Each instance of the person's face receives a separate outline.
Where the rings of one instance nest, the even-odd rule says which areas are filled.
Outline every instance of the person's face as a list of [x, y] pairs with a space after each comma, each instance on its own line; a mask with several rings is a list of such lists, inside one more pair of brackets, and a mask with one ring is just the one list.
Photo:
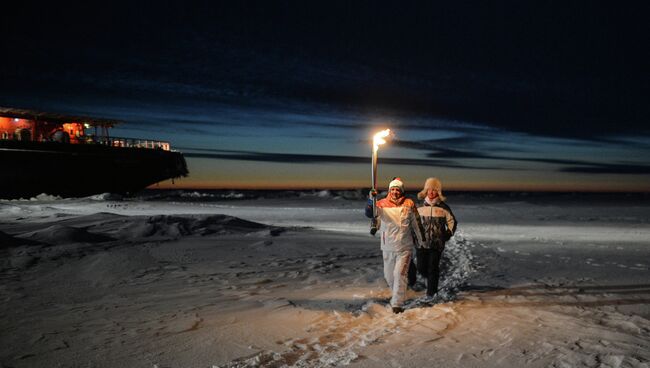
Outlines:
[[400, 198], [402, 195], [402, 191], [397, 187], [392, 187], [389, 189], [390, 197], [395, 200]]
[[439, 196], [438, 195], [437, 191], [434, 189], [429, 188], [427, 191], [427, 197], [431, 200], [432, 200]]

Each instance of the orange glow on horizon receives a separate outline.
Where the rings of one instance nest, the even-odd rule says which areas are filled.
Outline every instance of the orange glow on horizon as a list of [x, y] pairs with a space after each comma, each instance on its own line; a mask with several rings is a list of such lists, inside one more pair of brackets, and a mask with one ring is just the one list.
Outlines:
[[[317, 190], [330, 189], [335, 190], [368, 189], [369, 185], [364, 164], [332, 164], [286, 163], [262, 164], [244, 161], [192, 159], [188, 160], [189, 176], [161, 182], [148, 188], [172, 189], [207, 190], [213, 189], [226, 190]], [[644, 177], [634, 176], [623, 178], [616, 175], [579, 175], [548, 172], [544, 175], [520, 171], [503, 172], [495, 170], [463, 170], [454, 168], [405, 166], [388, 164], [382, 167], [382, 175], [378, 177], [378, 191], [385, 191], [392, 176], [399, 176], [405, 179], [405, 188], [408, 193], [419, 192], [427, 177], [436, 176], [442, 180], [444, 191], [508, 192], [650, 192], [650, 186]]]

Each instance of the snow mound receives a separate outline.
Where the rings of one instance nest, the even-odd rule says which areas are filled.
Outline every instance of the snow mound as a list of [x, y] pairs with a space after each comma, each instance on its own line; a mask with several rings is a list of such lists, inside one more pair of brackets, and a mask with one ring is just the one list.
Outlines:
[[208, 193], [196, 191], [190, 192], [181, 192], [177, 194], [180, 198], [191, 199], [242, 199], [246, 198], [246, 194], [239, 192], [231, 191], [224, 193]]
[[37, 244], [39, 242], [27, 239], [22, 239], [18, 237], [15, 237], [0, 231], [0, 249], [23, 245], [30, 245]]
[[[416, 299], [406, 304], [407, 308], [430, 304], [435, 304], [453, 301], [457, 294], [475, 272], [478, 268], [474, 259], [472, 252], [470, 251], [471, 243], [464, 238], [462, 230], [459, 230], [457, 234], [446, 244], [441, 263], [439, 290], [433, 298], [424, 296]], [[419, 274], [417, 278], [422, 278]]]
[[63, 199], [61, 198], [63, 197], [48, 194], [46, 193], [42, 193], [30, 198], [23, 197], [18, 199], [1, 198], [0, 196], [0, 200], [14, 202], [14, 201], [19, 202], [27, 202], [48, 201], [55, 201]]
[[315, 196], [323, 198], [328, 198], [332, 197], [332, 193], [328, 190], [323, 190], [316, 193], [315, 192]]
[[118, 201], [123, 200], [123, 196], [119, 194], [113, 193], [103, 193], [99, 194], [87, 197], [88, 199], [98, 201]]
[[42, 193], [38, 195], [29, 199], [31, 201], [52, 201], [61, 200], [62, 198], [63, 197], [52, 195], [51, 195], [44, 193]]
[[463, 237], [463, 230], [459, 230], [458, 234], [446, 244], [445, 251], [443, 256], [441, 288], [438, 294], [441, 303], [453, 300], [457, 292], [461, 289], [476, 270], [477, 268], [472, 252], [470, 251], [471, 243]]
[[199, 216], [178, 216], [156, 215], [158, 216], [142, 217], [138, 216], [129, 218], [125, 225], [119, 228], [116, 235], [122, 238], [144, 238], [151, 237], [176, 238], [193, 235], [229, 234], [246, 233], [255, 232], [269, 228], [269, 226], [231, 216], [223, 215]]
[[61, 225], [53, 225], [46, 228], [39, 230], [22, 234], [17, 237], [29, 240], [33, 240], [49, 244], [55, 245], [75, 243], [100, 243], [114, 240], [114, 239], [103, 234], [97, 234], [89, 232], [85, 229]]

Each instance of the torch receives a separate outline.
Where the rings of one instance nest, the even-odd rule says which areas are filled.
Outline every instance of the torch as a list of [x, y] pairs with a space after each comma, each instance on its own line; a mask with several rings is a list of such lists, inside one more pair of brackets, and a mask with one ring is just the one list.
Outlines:
[[373, 216], [371, 222], [370, 234], [375, 235], [377, 228], [377, 215], [376, 200], [377, 190], [376, 192], [377, 184], [377, 156], [379, 145], [386, 143], [385, 139], [390, 133], [390, 129], [386, 129], [375, 134], [373, 138], [372, 161], [372, 170], [371, 175], [372, 185], [370, 193], [372, 200], [372, 208]]

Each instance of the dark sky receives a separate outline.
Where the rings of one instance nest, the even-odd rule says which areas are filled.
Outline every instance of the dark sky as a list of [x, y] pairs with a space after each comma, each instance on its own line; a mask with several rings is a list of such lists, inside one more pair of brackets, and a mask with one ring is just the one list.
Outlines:
[[[617, 172], [631, 171], [637, 182], [647, 183], [650, 128], [647, 124], [650, 74], [648, 6], [594, 2], [549, 1], [539, 2], [429, 2], [424, 5], [398, 2], [360, 2], [238, 1], [170, 5], [163, 2], [121, 8], [108, 4], [74, 8], [55, 5], [20, 9], [2, 15], [2, 48], [0, 105], [119, 118], [135, 131], [176, 122], [189, 131], [211, 132], [215, 127], [276, 128], [287, 135], [299, 131], [304, 136], [327, 133], [304, 130], [306, 126], [332, 127], [358, 144], [379, 120], [390, 121], [393, 127], [414, 133], [401, 136], [394, 146], [419, 151], [420, 156], [403, 159], [446, 158], [449, 165], [464, 169], [494, 169], [492, 159], [564, 165], [549, 170], [557, 172]], [[217, 147], [207, 142], [178, 139], [185, 148], [253, 151], [265, 154], [330, 155], [322, 149], [314, 152], [259, 145], [257, 136], [234, 147]], [[524, 140], [540, 147], [537, 153], [504, 154], [518, 148], [503, 146], [503, 152], [496, 152], [476, 130], [489, 129], [489, 135]], [[598, 161], [588, 158], [591, 151], [573, 152], [575, 145], [611, 144], [605, 149], [618, 152], [633, 140], [635, 151]], [[456, 134], [428, 137], [422, 131], [442, 128]], [[357, 161], [362, 155], [344, 148], [343, 153]], [[553, 155], [567, 145], [566, 155]], [[457, 183], [463, 175], [450, 173]], [[541, 147], [555, 138], [553, 147]], [[222, 161], [223, 152], [212, 157]]]

